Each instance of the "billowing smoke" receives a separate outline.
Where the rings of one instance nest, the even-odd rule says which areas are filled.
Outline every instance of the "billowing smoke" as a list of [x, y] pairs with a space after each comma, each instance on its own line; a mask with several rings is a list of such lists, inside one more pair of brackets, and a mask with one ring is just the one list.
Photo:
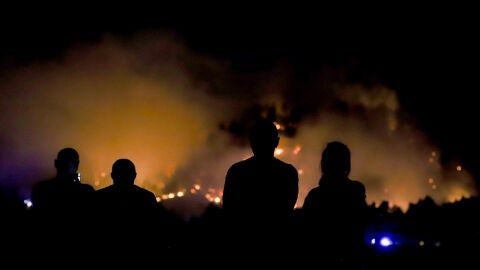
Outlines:
[[22, 196], [28, 197], [33, 183], [54, 174], [53, 162], [58, 150], [69, 145], [80, 152], [82, 181], [92, 184], [97, 189], [111, 183], [110, 168], [117, 158], [130, 158], [136, 165], [138, 174], [136, 183], [154, 191], [161, 199], [194, 192], [211, 200], [220, 197], [225, 173], [231, 164], [251, 155], [245, 137], [249, 121], [260, 113], [276, 117], [282, 135], [278, 157], [294, 164], [300, 171], [300, 192], [297, 206], [301, 206], [308, 190], [317, 185], [320, 172], [318, 167], [322, 149], [329, 140], [341, 140], [350, 147], [352, 154], [352, 177], [365, 183], [369, 202], [376, 203], [386, 200], [405, 209], [409, 203], [429, 195], [439, 202], [450, 201], [474, 194], [472, 176], [454, 164], [440, 164], [441, 149], [430, 144], [426, 135], [416, 128], [413, 118], [402, 111], [395, 92], [380, 83], [366, 84], [348, 81], [340, 68], [319, 69], [307, 79], [299, 79], [293, 66], [281, 59], [274, 67], [255, 72], [237, 72], [229, 62], [196, 52], [187, 47], [180, 38], [160, 32], [139, 34], [128, 39], [107, 35], [97, 43], [76, 44], [59, 57], [48, 61], [13, 66], [5, 72], [0, 83], [0, 108], [1, 184], [17, 189]]

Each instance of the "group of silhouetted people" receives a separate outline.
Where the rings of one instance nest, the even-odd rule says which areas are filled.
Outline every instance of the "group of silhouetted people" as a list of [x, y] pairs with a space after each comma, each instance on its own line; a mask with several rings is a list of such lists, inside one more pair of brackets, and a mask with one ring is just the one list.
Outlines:
[[67, 147], [59, 151], [54, 162], [56, 173], [55, 178], [39, 181], [34, 185], [31, 194], [32, 204], [28, 221], [32, 223], [32, 228], [28, 233], [27, 243], [31, 244], [33, 252], [38, 252], [42, 259], [48, 254], [61, 254], [67, 258], [76, 258], [87, 250], [95, 250], [107, 257], [112, 257], [111, 263], [120, 262], [112, 256], [120, 258], [123, 262], [131, 262], [131, 258], [149, 258], [153, 259], [157, 252], [167, 254], [173, 245], [173, 235], [159, 235], [159, 230], [173, 231], [175, 223], [167, 219], [166, 210], [158, 203], [154, 193], [135, 184], [135, 179], [137, 174], [135, 166], [131, 160], [124, 158], [120, 158], [113, 163], [111, 172], [112, 184], [106, 187], [96, 190], [90, 185], [80, 181], [78, 170], [80, 162], [79, 153], [73, 148]]
[[[363, 237], [367, 219], [366, 187], [360, 182], [349, 178], [351, 168], [349, 147], [338, 141], [329, 142], [322, 154], [320, 166], [322, 173], [318, 186], [309, 191], [300, 212], [295, 210], [299, 189], [299, 178], [297, 170], [294, 166], [275, 157], [274, 153], [280, 141], [279, 133], [273, 121], [261, 117], [251, 128], [249, 140], [253, 156], [232, 165], [226, 173], [221, 208], [221, 218], [216, 219], [216, 226], [222, 254], [244, 266], [259, 258], [268, 263], [290, 263], [293, 258], [308, 262], [322, 262], [334, 269], [361, 269], [365, 246]], [[135, 184], [136, 172], [134, 162], [122, 157], [113, 163], [111, 173], [112, 185], [96, 190], [90, 185], [80, 181], [78, 171], [80, 160], [78, 152], [73, 148], [60, 149], [54, 162], [56, 177], [35, 183], [31, 193], [32, 207], [30, 211], [35, 227], [30, 235], [34, 247], [41, 250], [46, 242], [54, 245], [54, 253], [68, 249], [78, 253], [81, 245], [91, 245], [100, 250], [108, 249], [110, 256], [124, 257], [131, 253], [155, 256], [155, 252], [165, 253], [176, 249], [193, 253], [202, 246], [175, 242], [175, 238], [192, 237], [192, 241], [207, 239], [200, 237], [194, 237], [184, 230], [183, 224], [167, 218], [166, 210], [157, 202], [155, 194]]]
[[[301, 211], [294, 211], [298, 196], [299, 184], [298, 174], [295, 167], [276, 158], [273, 154], [280, 141], [278, 130], [273, 122], [262, 118], [251, 128], [250, 145], [254, 156], [231, 165], [227, 172], [223, 193], [223, 208], [226, 220], [226, 247], [230, 247], [235, 259], [241, 262], [247, 258], [268, 258], [265, 262], [279, 264], [298, 263], [300, 258], [305, 265], [322, 265], [329, 269], [362, 269], [366, 262], [366, 247], [364, 241], [364, 234], [368, 219], [368, 210], [365, 186], [359, 181], [349, 179], [351, 167], [350, 150], [344, 143], [337, 141], [329, 142], [322, 153], [320, 167], [322, 174], [318, 186], [308, 192]], [[240, 250], [236, 246], [249, 247]]]

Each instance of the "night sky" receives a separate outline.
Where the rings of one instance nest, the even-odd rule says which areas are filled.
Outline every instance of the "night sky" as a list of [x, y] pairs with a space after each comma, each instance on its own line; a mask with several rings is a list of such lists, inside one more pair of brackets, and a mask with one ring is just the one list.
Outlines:
[[[5, 70], [25, 67], [36, 63], [60, 61], [66, 52], [78, 44], [95, 44], [108, 34], [127, 40], [139, 33], [150, 31], [161, 31], [176, 37], [193, 53], [228, 63], [232, 73], [247, 77], [251, 74], [259, 74], [273, 70], [279, 65], [288, 68], [289, 80], [285, 92], [290, 98], [293, 109], [292, 121], [300, 123], [310, 114], [315, 112], [315, 102], [305, 102], [311, 95], [303, 93], [314, 81], [317, 74], [331, 74], [342, 81], [365, 86], [382, 85], [395, 91], [401, 108], [405, 111], [402, 121], [410, 123], [425, 133], [431, 143], [438, 146], [442, 154], [440, 162], [446, 164], [455, 159], [479, 181], [480, 177], [479, 138], [480, 133], [476, 127], [478, 104], [477, 100], [479, 65], [478, 19], [470, 8], [438, 7], [391, 7], [380, 9], [350, 7], [283, 8], [282, 10], [252, 7], [226, 7], [218, 12], [208, 8], [188, 11], [166, 7], [145, 8], [140, 11], [123, 6], [121, 12], [114, 8], [97, 10], [92, 5], [79, 7], [63, 8], [59, 11], [14, 8], [4, 10], [1, 21], [2, 41], [0, 45], [0, 66]], [[249, 87], [248, 83], [237, 88]], [[305, 95], [305, 99], [297, 96]]]

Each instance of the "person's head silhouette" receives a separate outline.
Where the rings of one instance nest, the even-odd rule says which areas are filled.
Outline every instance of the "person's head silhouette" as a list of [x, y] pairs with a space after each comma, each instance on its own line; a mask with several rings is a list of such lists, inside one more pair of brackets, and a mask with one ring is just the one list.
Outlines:
[[279, 145], [279, 136], [278, 131], [274, 123], [270, 120], [263, 118], [259, 118], [255, 123], [252, 128], [249, 139], [250, 139], [250, 145], [254, 156], [259, 157], [273, 157], [275, 148]]
[[113, 184], [115, 185], [122, 186], [129, 186], [133, 185], [137, 174], [136, 173], [135, 165], [134, 164], [131, 160], [122, 158], [124, 159], [120, 159], [116, 160], [112, 166], [112, 169], [111, 176], [113, 180]]
[[337, 141], [333, 141], [328, 143], [322, 154], [321, 163], [321, 168], [323, 175], [330, 177], [339, 177], [343, 178], [348, 176], [350, 172], [351, 168], [350, 151], [348, 147], [344, 143]]
[[57, 171], [57, 178], [76, 181], [79, 180], [77, 171], [79, 166], [79, 154], [75, 149], [71, 148], [63, 148], [58, 152], [57, 157], [54, 162], [55, 167]]

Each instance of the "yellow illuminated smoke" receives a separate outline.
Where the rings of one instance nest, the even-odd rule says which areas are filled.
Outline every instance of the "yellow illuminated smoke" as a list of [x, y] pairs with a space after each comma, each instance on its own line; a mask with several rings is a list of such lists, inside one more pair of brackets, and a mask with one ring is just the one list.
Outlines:
[[[199, 195], [211, 202], [220, 203], [225, 174], [229, 166], [251, 154], [247, 144], [235, 144], [231, 134], [219, 128], [221, 124], [237, 119], [253, 105], [276, 107], [279, 114], [288, 114], [288, 108], [278, 104], [289, 104], [290, 100], [283, 95], [287, 90], [289, 73], [281, 67], [255, 74], [237, 74], [228, 63], [192, 52], [180, 41], [159, 33], [150, 33], [120, 41], [109, 35], [97, 44], [84, 45], [78, 44], [54, 60], [15, 66], [5, 71], [0, 83], [1, 165], [1, 184], [14, 186], [27, 198], [33, 183], [54, 174], [53, 161], [59, 149], [69, 146], [76, 148], [80, 152], [82, 180], [99, 188], [111, 184], [110, 167], [117, 158], [129, 158], [135, 163], [138, 175], [135, 183], [155, 192], [159, 201], [182, 198]], [[422, 132], [402, 122], [396, 116], [402, 110], [394, 91], [381, 85], [370, 87], [344, 82], [328, 85], [319, 83], [310, 85], [307, 93], [298, 94], [298, 99], [304, 98], [306, 103], [318, 102], [318, 112], [306, 116], [299, 124], [294, 138], [283, 135], [285, 128], [280, 121], [276, 123], [282, 135], [276, 156], [297, 166], [300, 178], [300, 190], [297, 207], [302, 206], [306, 192], [318, 184], [320, 155], [325, 144], [331, 140], [343, 140], [352, 150], [352, 177], [366, 183], [368, 202], [377, 203], [386, 200], [405, 209], [408, 204], [430, 194], [438, 202], [455, 200], [473, 194], [471, 175], [460, 166], [448, 171], [438, 163], [441, 150], [430, 144]], [[329, 101], [342, 101], [357, 109], [339, 114], [330, 108]], [[424, 179], [436, 179], [432, 183]]]

